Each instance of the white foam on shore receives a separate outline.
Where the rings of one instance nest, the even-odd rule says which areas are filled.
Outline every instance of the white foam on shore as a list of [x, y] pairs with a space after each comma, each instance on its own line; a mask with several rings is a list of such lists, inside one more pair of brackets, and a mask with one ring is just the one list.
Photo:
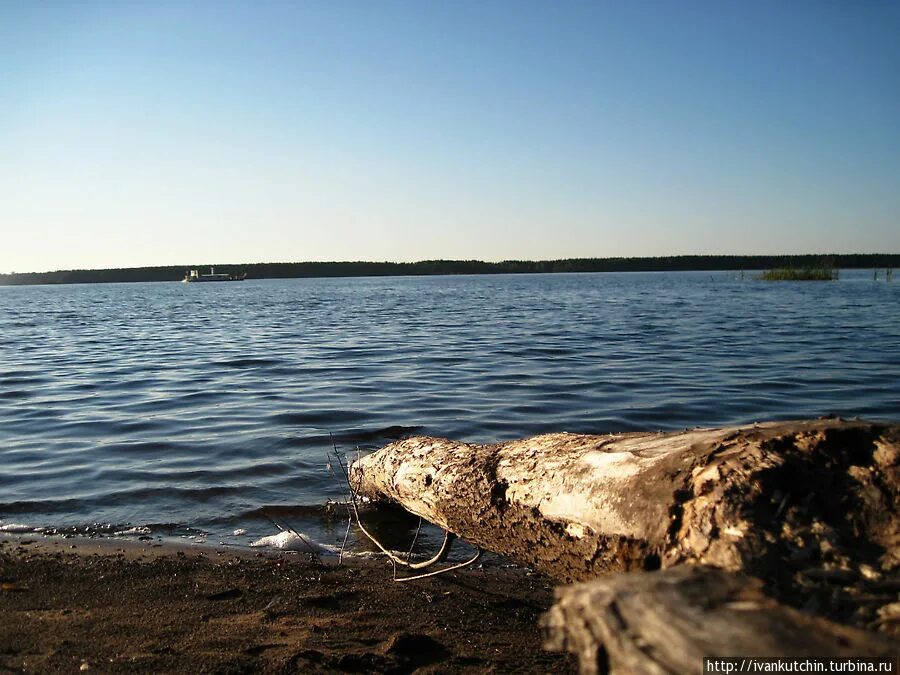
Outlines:
[[39, 533], [44, 531], [44, 527], [37, 527], [19, 523], [0, 523], [0, 532], [17, 533]]
[[275, 548], [287, 551], [311, 552], [319, 554], [330, 555], [336, 555], [339, 551], [339, 547], [318, 542], [309, 536], [304, 534], [287, 531], [283, 531], [278, 534], [266, 536], [254, 541], [249, 545], [252, 547], [264, 547]]
[[130, 528], [114, 532], [114, 536], [148, 535], [153, 531], [149, 527], [143, 526], [136, 526]]

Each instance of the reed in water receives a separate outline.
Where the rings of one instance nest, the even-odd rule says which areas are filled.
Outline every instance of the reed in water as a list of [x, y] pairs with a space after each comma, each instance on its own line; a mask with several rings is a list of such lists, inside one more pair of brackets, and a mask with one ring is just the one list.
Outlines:
[[767, 270], [758, 278], [767, 281], [826, 281], [837, 280], [839, 277], [839, 271], [831, 267], [808, 267], [804, 268], [779, 268]]

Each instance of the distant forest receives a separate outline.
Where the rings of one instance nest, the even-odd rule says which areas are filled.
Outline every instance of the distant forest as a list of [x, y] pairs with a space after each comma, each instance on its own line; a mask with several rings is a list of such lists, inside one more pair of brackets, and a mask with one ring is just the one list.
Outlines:
[[[218, 273], [247, 274], [247, 279], [383, 276], [412, 276], [435, 275], [666, 271], [721, 271], [760, 270], [776, 268], [803, 268], [823, 266], [846, 269], [900, 268], [900, 254], [835, 254], [828, 255], [760, 256], [696, 255], [661, 257], [609, 258], [585, 258], [539, 261], [521, 261], [513, 260], [494, 263], [474, 260], [433, 260], [410, 263], [382, 262], [323, 262], [220, 264], [213, 265]], [[91, 270], [70, 270], [34, 273], [0, 274], [0, 285], [60, 284], [165, 281], [180, 281], [188, 269], [199, 269], [205, 273], [211, 264]]]

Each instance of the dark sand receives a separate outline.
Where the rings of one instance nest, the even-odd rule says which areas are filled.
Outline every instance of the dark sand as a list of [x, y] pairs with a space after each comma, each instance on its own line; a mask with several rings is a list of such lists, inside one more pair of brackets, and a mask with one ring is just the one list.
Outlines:
[[316, 564], [303, 555], [266, 555], [193, 547], [177, 548], [146, 542], [79, 540], [5, 535], [0, 543], [0, 672], [318, 672], [574, 672], [577, 664], [569, 657], [542, 651], [538, 617], [552, 602], [552, 582], [519, 569], [468, 569], [435, 578], [400, 584], [391, 580], [391, 567], [380, 561]]

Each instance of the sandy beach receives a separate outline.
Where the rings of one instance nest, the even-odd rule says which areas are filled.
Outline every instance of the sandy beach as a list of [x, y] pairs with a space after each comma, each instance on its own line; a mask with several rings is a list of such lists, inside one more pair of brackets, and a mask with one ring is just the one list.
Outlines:
[[404, 584], [392, 582], [390, 567], [381, 561], [355, 561], [338, 567], [334, 562], [315, 563], [306, 556], [162, 545], [155, 542], [52, 538], [4, 535], [0, 544], [0, 672], [16, 672], [358, 672], [574, 672], [576, 664], [568, 656], [543, 652], [537, 618], [552, 603], [552, 582], [521, 569], [473, 569]]

